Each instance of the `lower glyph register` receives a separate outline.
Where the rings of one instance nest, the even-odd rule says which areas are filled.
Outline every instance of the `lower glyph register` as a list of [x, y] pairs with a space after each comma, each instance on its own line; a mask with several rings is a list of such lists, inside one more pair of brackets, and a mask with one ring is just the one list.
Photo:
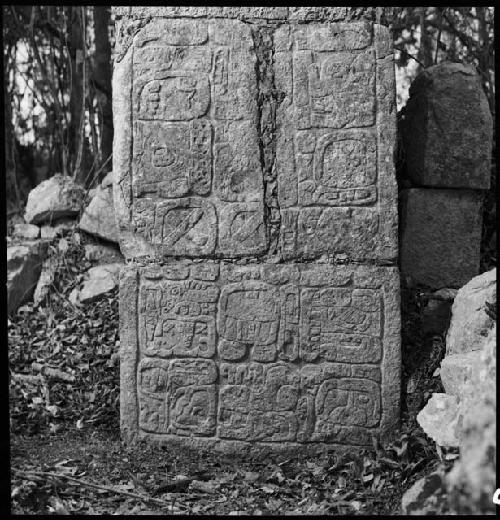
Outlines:
[[385, 434], [396, 425], [399, 402], [399, 281], [396, 268], [388, 267], [266, 264], [239, 266], [222, 262], [202, 263], [177, 261], [164, 266], [127, 267], [121, 279], [122, 361], [122, 428], [129, 438], [140, 437], [168, 440], [172, 436], [268, 443], [321, 443], [364, 446], [371, 445], [373, 435]]

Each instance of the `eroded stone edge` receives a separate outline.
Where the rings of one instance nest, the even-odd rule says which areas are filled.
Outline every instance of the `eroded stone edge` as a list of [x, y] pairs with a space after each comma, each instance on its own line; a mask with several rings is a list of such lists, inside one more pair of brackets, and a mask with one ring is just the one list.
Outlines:
[[374, 23], [373, 27], [374, 33], [374, 44], [376, 56], [376, 108], [377, 144], [377, 171], [379, 183], [379, 189], [378, 202], [380, 223], [379, 232], [379, 259], [393, 263], [397, 262], [398, 254], [398, 194], [394, 158], [396, 139], [396, 103], [394, 57], [391, 33], [387, 27]]
[[381, 268], [386, 270], [385, 282], [382, 287], [384, 296], [384, 306], [383, 357], [381, 365], [382, 377], [381, 387], [383, 412], [380, 427], [380, 436], [384, 439], [390, 439], [400, 425], [401, 377], [401, 306], [399, 269], [394, 267]]
[[137, 366], [139, 353], [138, 334], [138, 278], [139, 274], [137, 268], [133, 266], [126, 266], [120, 271], [119, 302], [120, 350], [120, 428], [123, 439], [128, 442], [133, 442], [137, 440], [139, 431], [138, 422]]

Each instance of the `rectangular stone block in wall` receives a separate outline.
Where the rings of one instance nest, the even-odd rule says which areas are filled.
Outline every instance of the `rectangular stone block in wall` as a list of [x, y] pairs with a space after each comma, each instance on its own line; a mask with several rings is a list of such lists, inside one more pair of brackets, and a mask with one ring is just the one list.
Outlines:
[[456, 188], [489, 189], [493, 130], [493, 123], [488, 101], [482, 87], [481, 80], [474, 67], [458, 63], [445, 62], [428, 68], [417, 77], [410, 87], [410, 97], [406, 106], [402, 125], [402, 135], [408, 176], [417, 186]]
[[401, 266], [402, 276], [409, 277], [412, 283], [425, 285], [435, 289], [451, 287], [456, 288], [463, 286], [479, 273], [480, 251], [482, 220], [482, 193], [473, 190], [433, 189], [410, 189], [402, 192], [402, 205]]
[[371, 446], [373, 436], [386, 435], [397, 426], [400, 394], [399, 299], [399, 278], [397, 267], [341, 266], [310, 264], [283, 265], [266, 263], [241, 266], [224, 262], [206, 260], [201, 263], [184, 260], [171, 262], [164, 266], [126, 267], [122, 273], [120, 291], [121, 365], [121, 411], [122, 431], [127, 439], [147, 438], [163, 442], [179, 439], [201, 445], [217, 444], [224, 450], [238, 449], [247, 445], [272, 445], [276, 450], [313, 443], [349, 446]]
[[348, 23], [314, 23], [280, 26], [274, 34], [274, 58], [276, 87], [284, 96], [277, 111], [276, 169], [278, 173], [279, 201], [281, 213], [282, 254], [285, 259], [314, 258], [325, 254], [342, 254], [355, 261], [373, 260], [394, 261], [397, 257], [397, 191], [393, 161], [395, 137], [395, 90], [392, 42], [388, 28], [360, 20]]
[[219, 19], [206, 20], [154, 18], [137, 32], [123, 57], [115, 62], [113, 92], [115, 125], [114, 166], [117, 177], [114, 193], [116, 216], [121, 236], [120, 247], [126, 257], [205, 256], [235, 257], [262, 253], [268, 244], [264, 222], [263, 183], [258, 131], [259, 117], [257, 89], [256, 58], [251, 31], [248, 25], [237, 20]]

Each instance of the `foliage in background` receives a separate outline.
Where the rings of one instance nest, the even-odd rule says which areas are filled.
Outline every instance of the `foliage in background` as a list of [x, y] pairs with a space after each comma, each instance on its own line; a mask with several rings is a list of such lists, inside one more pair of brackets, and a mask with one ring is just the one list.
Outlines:
[[28, 192], [40, 182], [58, 172], [69, 175], [88, 187], [102, 178], [112, 168], [111, 159], [113, 131], [111, 105], [111, 51], [110, 34], [112, 30], [109, 6], [10, 6], [3, 8], [5, 124], [6, 146], [7, 193], [8, 209], [18, 209], [25, 201]]

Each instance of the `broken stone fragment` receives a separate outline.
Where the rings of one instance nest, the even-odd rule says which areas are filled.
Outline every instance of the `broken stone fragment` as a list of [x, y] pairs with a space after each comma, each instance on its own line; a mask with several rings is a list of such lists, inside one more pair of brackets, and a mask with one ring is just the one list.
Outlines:
[[445, 483], [443, 476], [440, 472], [434, 472], [421, 478], [409, 489], [405, 493], [402, 498], [402, 515], [422, 515], [441, 514], [446, 507], [446, 490]]
[[85, 253], [85, 257], [87, 260], [94, 261], [100, 263], [110, 263], [119, 262], [123, 264], [124, 260], [123, 256], [118, 248], [111, 245], [105, 244], [85, 244], [84, 249]]
[[481, 352], [477, 350], [460, 354], [453, 354], [445, 356], [441, 364], [440, 375], [446, 393], [461, 398], [463, 394], [464, 385], [470, 380], [474, 372], [479, 370], [480, 362]]
[[86, 274], [82, 289], [80, 290], [78, 299], [82, 303], [89, 303], [98, 299], [105, 294], [113, 290], [118, 285], [119, 279], [119, 272], [121, 267], [121, 263], [113, 263], [111, 264], [105, 264], [91, 268]]
[[13, 236], [18, 238], [22, 238], [32, 240], [39, 238], [40, 234], [40, 229], [37, 225], [29, 224], [23, 223], [25, 224], [15, 224], [13, 232]]
[[49, 257], [48, 259], [44, 261], [39, 279], [36, 288], [34, 292], [33, 301], [35, 306], [36, 306], [43, 302], [49, 293], [50, 287], [54, 281], [55, 273], [55, 265], [53, 258]]
[[32, 296], [41, 272], [43, 262], [47, 252], [47, 243], [40, 241], [35, 241], [31, 242], [26, 242], [20, 245], [12, 246], [7, 248], [7, 292], [8, 314], [15, 312], [20, 305], [28, 301]]
[[462, 390], [461, 409], [463, 416], [460, 444], [460, 459], [448, 476], [448, 481], [451, 489], [450, 494], [453, 500], [459, 503], [467, 502], [467, 506], [473, 504], [478, 512], [495, 512], [491, 499], [496, 488], [496, 348], [496, 325], [494, 324], [487, 337], [479, 354], [479, 368], [473, 372], [471, 378], [465, 383]]
[[96, 190], [95, 194], [89, 204], [85, 209], [79, 224], [80, 229], [88, 233], [113, 242], [119, 242], [119, 232], [115, 220], [115, 215], [113, 203], [112, 174], [108, 174], [101, 185]]
[[457, 397], [443, 393], [435, 393], [417, 416], [417, 420], [424, 432], [440, 446], [455, 447], [459, 445], [458, 432], [459, 403]]
[[452, 317], [446, 340], [446, 354], [462, 353], [482, 349], [486, 337], [494, 322], [493, 318], [487, 313], [487, 302], [496, 304], [496, 268], [495, 268], [474, 278], [459, 290], [452, 306]]
[[84, 191], [83, 187], [75, 183], [71, 177], [58, 174], [41, 183], [29, 193], [24, 219], [27, 223], [40, 224], [48, 222], [53, 222], [64, 217], [76, 216], [81, 211], [84, 195]]

